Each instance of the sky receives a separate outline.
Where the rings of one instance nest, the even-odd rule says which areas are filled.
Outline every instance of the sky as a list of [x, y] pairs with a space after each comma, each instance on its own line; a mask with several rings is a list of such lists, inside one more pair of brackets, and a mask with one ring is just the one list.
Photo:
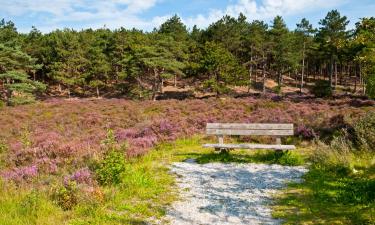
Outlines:
[[351, 21], [349, 28], [353, 28], [359, 18], [375, 16], [375, 0], [0, 0], [0, 18], [13, 21], [20, 32], [29, 32], [33, 26], [45, 33], [58, 29], [71, 28], [78, 30], [89, 28], [95, 29], [105, 27], [112, 29], [123, 27], [128, 28], [135, 28], [150, 31], [155, 27], [159, 27], [165, 20], [176, 14], [181, 17], [184, 23], [190, 28], [195, 25], [203, 29], [226, 14], [236, 17], [242, 12], [250, 22], [255, 19], [263, 20], [268, 23], [277, 15], [281, 15], [290, 29], [294, 29], [296, 24], [305, 16], [316, 28], [320, 19], [324, 18], [329, 10], [337, 9]]

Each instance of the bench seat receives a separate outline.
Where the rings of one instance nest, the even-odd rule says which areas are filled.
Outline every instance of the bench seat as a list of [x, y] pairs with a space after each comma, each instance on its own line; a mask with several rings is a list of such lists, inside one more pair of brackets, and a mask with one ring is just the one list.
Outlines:
[[[296, 149], [294, 145], [285, 145], [281, 144], [281, 137], [286, 136], [290, 136], [294, 134], [293, 124], [277, 123], [278, 124], [262, 123], [253, 123], [249, 124], [243, 123], [208, 123], [206, 127], [206, 135], [216, 135], [218, 139], [218, 143], [208, 144], [204, 144], [203, 147], [208, 148], [215, 148], [215, 150], [227, 151], [233, 149], [259, 149], [282, 150], [292, 150]], [[231, 143], [225, 144], [224, 141], [224, 135], [233, 136], [272, 136], [276, 138], [276, 144], [252, 144], [248, 143], [232, 144]]]
[[281, 150], [293, 150], [297, 148], [293, 145], [288, 145], [268, 144], [249, 144], [243, 143], [245, 144], [204, 144], [203, 147], [206, 148], [225, 149], [262, 149]]

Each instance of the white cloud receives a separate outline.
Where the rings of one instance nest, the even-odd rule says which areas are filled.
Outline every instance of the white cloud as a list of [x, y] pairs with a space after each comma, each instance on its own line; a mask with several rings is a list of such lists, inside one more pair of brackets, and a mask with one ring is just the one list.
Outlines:
[[[163, 0], [79, 0], [14, 0], [14, 1], [1, 2], [0, 12], [4, 12], [11, 16], [21, 16], [36, 15], [39, 13], [44, 13], [43, 15], [46, 19], [43, 23], [42, 27], [38, 26], [38, 28], [45, 32], [49, 31], [67, 23], [72, 24], [84, 24], [88, 27], [97, 28], [105, 25], [110, 28], [114, 28], [122, 26], [148, 29], [150, 26], [149, 22], [141, 19], [140, 14], [147, 10], [148, 10]], [[152, 23], [160, 23], [156, 17], [154, 21], [149, 21]]]
[[196, 16], [190, 17], [184, 20], [188, 26], [198, 25], [200, 27], [206, 27], [210, 24], [219, 19], [225, 15], [229, 15], [235, 17], [242, 13], [250, 20], [260, 19], [261, 20], [265, 20], [270, 19], [277, 15], [285, 16], [307, 12], [318, 9], [325, 9], [336, 6], [342, 3], [347, 0], [329, 0], [331, 1], [323, 0], [263, 0], [259, 3], [254, 0], [239, 0], [234, 4], [230, 4], [224, 9], [213, 9], [206, 15], [200, 14]]
[[[61, 28], [65, 25], [76, 29], [85, 28], [98, 28], [104, 25], [109, 28], [118, 28], [122, 26], [129, 28], [137, 27], [135, 28], [150, 30], [158, 26], [175, 12], [170, 12], [166, 15], [160, 15], [150, 19], [143, 19], [144, 13], [165, 0], [18, 0], [6, 1], [0, 0], [1, 4], [0, 12], [10, 15], [10, 17], [20, 16], [22, 17], [39, 16], [43, 18], [43, 23], [36, 26], [44, 32], [47, 32], [57, 28]], [[313, 10], [327, 8], [335, 6], [347, 0], [253, 0], [230, 0], [225, 9], [208, 9], [206, 14], [193, 15], [182, 19], [190, 28], [195, 24], [201, 27], [205, 27], [225, 15], [238, 16], [239, 12], [245, 14], [249, 20], [258, 19], [266, 20], [278, 15], [284, 16], [307, 12]]]

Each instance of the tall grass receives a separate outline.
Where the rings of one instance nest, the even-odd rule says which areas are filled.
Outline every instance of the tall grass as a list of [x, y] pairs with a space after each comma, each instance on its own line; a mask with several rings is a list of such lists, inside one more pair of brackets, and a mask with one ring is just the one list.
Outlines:
[[304, 176], [305, 182], [298, 184], [291, 184], [289, 190], [285, 193], [281, 195], [274, 209], [274, 216], [284, 219], [286, 224], [375, 224], [375, 151], [374, 147], [375, 129], [375, 113], [369, 112], [350, 127], [337, 133], [330, 143], [326, 144], [319, 141], [316, 144], [316, 149], [311, 156], [312, 165], [310, 167], [310, 171]]

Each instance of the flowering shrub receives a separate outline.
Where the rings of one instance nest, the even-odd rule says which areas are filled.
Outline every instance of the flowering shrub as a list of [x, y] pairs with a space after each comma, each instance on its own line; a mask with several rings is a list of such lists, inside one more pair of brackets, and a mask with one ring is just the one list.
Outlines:
[[62, 186], [57, 186], [53, 188], [52, 189], [52, 198], [56, 204], [60, 206], [61, 208], [65, 210], [69, 210], [73, 208], [78, 202], [78, 191], [77, 186], [75, 182], [70, 181]]
[[309, 128], [304, 125], [298, 125], [295, 131], [295, 135], [303, 138], [304, 139], [312, 139], [316, 137], [316, 135], [313, 129], [311, 128]]
[[[0, 174], [6, 174], [14, 180], [24, 179], [29, 180], [33, 177], [33, 173], [21, 175], [30, 165], [34, 165], [38, 174], [54, 174], [71, 169], [73, 165], [84, 169], [87, 165], [87, 161], [93, 158], [98, 159], [104, 152], [108, 152], [108, 144], [103, 144], [108, 129], [113, 130], [110, 140], [113, 144], [115, 149], [119, 149], [122, 144], [127, 143], [127, 153], [120, 152], [122, 158], [145, 154], [155, 145], [164, 141], [172, 141], [181, 137], [187, 137], [197, 134], [204, 134], [206, 123], [215, 122], [230, 122], [253, 123], [283, 122], [299, 124], [296, 128], [296, 135], [309, 139], [313, 138], [315, 134], [312, 127], [320, 129], [316, 132], [322, 133], [321, 128], [332, 130], [342, 127], [344, 123], [343, 116], [352, 121], [364, 114], [365, 110], [361, 108], [362, 104], [353, 104], [353, 99], [347, 98], [329, 100], [298, 97], [292, 98], [285, 96], [281, 99], [273, 95], [269, 95], [262, 98], [253, 97], [233, 99], [217, 99], [213, 98], [202, 100], [197, 99], [180, 101], [170, 100], [156, 102], [150, 101], [139, 102], [120, 99], [112, 99], [92, 100], [82, 99], [71, 101], [52, 99], [37, 105], [31, 105], [8, 108], [3, 108], [0, 118], [0, 140], [4, 140], [8, 149], [5, 154], [7, 161], [6, 166]], [[103, 165], [110, 164], [108, 158], [108, 163], [100, 163], [103, 173], [112, 171]], [[375, 105], [373, 100], [367, 100], [363, 107]], [[92, 170], [97, 177], [100, 170]], [[106, 183], [103, 175], [101, 180]]]
[[38, 170], [37, 166], [33, 165], [32, 166], [18, 167], [15, 168], [11, 170], [3, 172], [2, 175], [5, 179], [17, 182], [20, 182], [24, 180], [30, 180], [38, 175]]
[[76, 171], [70, 176], [65, 178], [64, 181], [65, 185], [66, 184], [69, 182], [74, 181], [79, 184], [84, 184], [91, 185], [94, 183], [92, 175], [92, 172], [86, 167], [87, 168], [83, 168]]

